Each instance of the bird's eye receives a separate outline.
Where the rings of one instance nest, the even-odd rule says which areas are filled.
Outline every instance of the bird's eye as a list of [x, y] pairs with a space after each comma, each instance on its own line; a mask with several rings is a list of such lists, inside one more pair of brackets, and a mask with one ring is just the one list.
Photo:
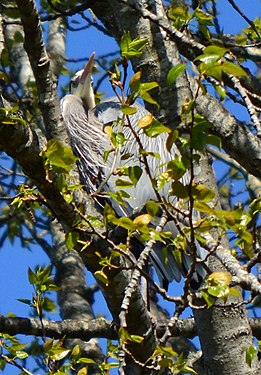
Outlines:
[[69, 91], [71, 94], [73, 90], [74, 91], [75, 90], [77, 86], [77, 82], [75, 80], [71, 80], [70, 83], [69, 87]]

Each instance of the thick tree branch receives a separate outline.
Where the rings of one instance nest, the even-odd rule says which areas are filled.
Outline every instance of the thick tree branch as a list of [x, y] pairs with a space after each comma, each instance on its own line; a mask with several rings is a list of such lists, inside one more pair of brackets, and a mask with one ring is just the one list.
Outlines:
[[[118, 337], [116, 328], [112, 321], [100, 318], [89, 320], [83, 320], [65, 319], [61, 321], [57, 321], [43, 320], [43, 324], [46, 336], [51, 338], [58, 339], [64, 337], [68, 339], [77, 338], [86, 341], [90, 340], [93, 338], [104, 338], [110, 340], [117, 340]], [[41, 323], [39, 319], [32, 318], [6, 317], [0, 314], [0, 332], [12, 335], [21, 334], [42, 337], [43, 333]], [[192, 339], [193, 337], [197, 336], [197, 330], [195, 322], [193, 318], [189, 318], [185, 319], [178, 319], [175, 326], [173, 326], [171, 332], [173, 337], [178, 337], [180, 336]], [[250, 318], [249, 321], [254, 336], [259, 340], [261, 339], [261, 319], [255, 318]], [[159, 338], [163, 336], [168, 321], [159, 321], [157, 324], [157, 335]]]
[[60, 116], [59, 101], [56, 89], [55, 81], [50, 68], [50, 61], [43, 42], [41, 24], [35, 2], [34, 0], [18, 0], [16, 1], [20, 14], [23, 25], [25, 37], [24, 46], [29, 58], [32, 69], [34, 74], [39, 96], [39, 105], [42, 113], [46, 131], [47, 139], [56, 138], [60, 139], [61, 137], [65, 140], [65, 131]]
[[261, 179], [261, 142], [250, 130], [245, 127], [238, 121], [235, 118], [229, 111], [224, 108], [220, 102], [210, 95], [207, 94], [199, 96], [196, 100], [196, 106], [197, 112], [205, 118], [212, 126], [212, 131], [221, 138], [224, 150], [243, 166], [248, 172]]
[[24, 172], [37, 186], [44, 197], [45, 203], [52, 211], [59, 220], [66, 226], [71, 227], [75, 218], [74, 210], [72, 206], [66, 203], [56, 185], [55, 181], [46, 180], [46, 172], [43, 165], [43, 161], [39, 154], [41, 150], [40, 150], [37, 136], [35, 132], [30, 129], [27, 125], [23, 125], [19, 124], [7, 125], [0, 124], [0, 148], [19, 163]]
[[[47, 320], [42, 321], [45, 331], [45, 335], [48, 337], [58, 339], [63, 337], [70, 338], [77, 338], [85, 341], [89, 341], [93, 338], [100, 338], [117, 339], [117, 333], [115, 327], [112, 322], [108, 321], [103, 318], [88, 320], [79, 320], [65, 319], [59, 322]], [[20, 334], [30, 335], [39, 337], [43, 337], [43, 331], [41, 323], [39, 319], [30, 318], [10, 318], [0, 315], [0, 331], [11, 335]]]

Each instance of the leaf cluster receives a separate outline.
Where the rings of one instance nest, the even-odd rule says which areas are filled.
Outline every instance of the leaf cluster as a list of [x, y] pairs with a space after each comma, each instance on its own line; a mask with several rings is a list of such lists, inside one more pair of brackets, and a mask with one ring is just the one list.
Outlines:
[[210, 76], [214, 78], [219, 82], [223, 82], [223, 75], [228, 74], [235, 77], [242, 76], [248, 76], [245, 70], [235, 63], [228, 61], [225, 57], [226, 53], [228, 53], [228, 49], [218, 46], [212, 45], [205, 47], [203, 54], [196, 57], [194, 62], [200, 61], [198, 66], [198, 70], [201, 76]]
[[209, 308], [215, 303], [217, 297], [221, 299], [226, 303], [229, 295], [241, 296], [241, 292], [237, 289], [229, 286], [232, 279], [232, 277], [229, 273], [225, 272], [217, 271], [208, 276], [204, 283], [204, 290], [201, 291], [202, 295], [206, 302]]
[[25, 120], [21, 117], [19, 110], [19, 106], [17, 105], [9, 109], [7, 108], [0, 108], [0, 125], [24, 125], [26, 124]]

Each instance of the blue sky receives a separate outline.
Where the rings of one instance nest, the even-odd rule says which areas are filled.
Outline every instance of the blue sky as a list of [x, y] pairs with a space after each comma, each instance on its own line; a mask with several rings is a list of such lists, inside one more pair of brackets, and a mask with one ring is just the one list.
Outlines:
[[[37, 263], [43, 265], [49, 263], [48, 259], [42, 251], [36, 246], [30, 251], [21, 248], [19, 241], [15, 240], [13, 245], [5, 241], [4, 245], [0, 252], [0, 292], [1, 296], [0, 313], [5, 314], [11, 311], [18, 316], [27, 317], [30, 310], [28, 306], [17, 301], [17, 298], [26, 298], [30, 299], [33, 291], [27, 279], [27, 271], [28, 267], [34, 268]], [[79, 58], [88, 57], [94, 50], [98, 56], [106, 54], [118, 48], [112, 38], [105, 37], [99, 32], [91, 28], [85, 31], [78, 33], [68, 32], [67, 58]], [[233, 33], [237, 32], [243, 27], [248, 27], [246, 23], [232, 8], [228, 1], [224, 0], [218, 0], [217, 5], [222, 11], [222, 15], [220, 15], [220, 23], [223, 27], [225, 33]], [[236, 0], [236, 3], [245, 14], [251, 19], [260, 16], [260, 0], [253, 0], [249, 1], [241, 0]], [[99, 299], [95, 307], [96, 312], [105, 312], [105, 307], [104, 303]], [[110, 96], [111, 92], [108, 80], [102, 87], [102, 91], [106, 93], [106, 96]], [[7, 366], [5, 373], [11, 375], [20, 373], [18, 369]], [[75, 64], [71, 63], [67, 66], [72, 70], [79, 70], [85, 63]], [[178, 287], [174, 283], [170, 292], [177, 293], [173, 290]], [[87, 277], [92, 283], [92, 278]]]

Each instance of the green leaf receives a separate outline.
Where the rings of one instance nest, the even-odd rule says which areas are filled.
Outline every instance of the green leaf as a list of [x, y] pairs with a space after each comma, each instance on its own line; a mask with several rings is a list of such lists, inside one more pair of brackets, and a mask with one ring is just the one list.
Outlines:
[[115, 185], [120, 188], [129, 188], [133, 187], [134, 183], [133, 185], [133, 182], [123, 179], [120, 178], [115, 181]]
[[144, 133], [149, 137], [153, 138], [156, 137], [162, 133], [169, 133], [172, 131], [167, 127], [165, 126], [160, 122], [154, 118], [153, 118], [150, 124], [147, 126], [143, 128]]
[[171, 153], [171, 149], [174, 143], [177, 141], [179, 134], [178, 130], [174, 129], [176, 130], [171, 130], [171, 131], [168, 136], [166, 143], [166, 147], [169, 153], [170, 151]]
[[219, 148], [220, 150], [222, 147], [222, 142], [221, 138], [217, 136], [212, 134], [208, 134], [206, 137], [206, 143], [209, 144], [213, 145]]
[[77, 360], [77, 363], [94, 364], [96, 363], [93, 359], [87, 358], [79, 358], [81, 359]]
[[182, 199], [186, 199], [190, 196], [189, 195], [188, 187], [183, 185], [180, 181], [174, 181], [171, 185], [172, 188], [170, 192], [171, 197], [172, 195], [177, 197], [178, 198]]
[[128, 331], [125, 328], [121, 327], [120, 328], [118, 334], [120, 339], [125, 343], [130, 342], [134, 342], [139, 343], [143, 342], [144, 338], [140, 336], [134, 335], [130, 335]]
[[[46, 297], [45, 296], [43, 301], [42, 308], [42, 309], [47, 312], [54, 312], [56, 308], [56, 305], [53, 300], [50, 299]], [[60, 288], [55, 285], [53, 287], [51, 286], [48, 287], [48, 290], [60, 290]]]
[[163, 189], [166, 183], [170, 181], [171, 178], [170, 178], [168, 173], [166, 172], [162, 172], [164, 173], [161, 173], [157, 179], [156, 184], [157, 182], [157, 189], [159, 190]]
[[156, 202], [151, 200], [147, 202], [146, 205], [147, 212], [153, 217], [155, 217], [157, 214], [159, 210], [159, 204]]
[[81, 349], [79, 344], [78, 344], [74, 346], [71, 353], [71, 358], [75, 359], [73, 360], [79, 359], [79, 357], [81, 354]]
[[143, 38], [136, 38], [130, 42], [130, 45], [129, 45], [131, 49], [136, 51], [140, 51], [145, 47], [147, 43], [147, 39], [145, 38], [141, 39]]
[[175, 82], [178, 77], [178, 76], [182, 74], [186, 68], [186, 64], [177, 64], [177, 65], [172, 67], [168, 73], [167, 76], [167, 80], [168, 86], [171, 86]]
[[126, 115], [132, 115], [136, 113], [137, 112], [137, 108], [124, 104], [122, 106], [122, 113]]
[[38, 282], [38, 279], [36, 275], [31, 269], [29, 266], [28, 271], [28, 277], [30, 284], [34, 285], [35, 284]]
[[247, 76], [247, 75], [246, 71], [242, 68], [240, 66], [228, 61], [225, 61], [222, 65], [223, 71], [234, 76]]
[[54, 340], [52, 339], [50, 339], [44, 342], [44, 352], [47, 353], [53, 346], [53, 344]]
[[215, 212], [214, 212], [217, 218], [226, 225], [226, 229], [232, 229], [230, 228], [241, 223], [242, 213], [241, 209], [239, 209], [237, 210], [228, 211], [224, 210], [215, 210]]
[[192, 187], [192, 194], [195, 199], [202, 202], [209, 202], [213, 200], [215, 198], [216, 194], [205, 185], [203, 184], [199, 184], [197, 185]]
[[141, 72], [139, 71], [135, 73], [131, 78], [129, 84], [130, 89], [134, 92], [138, 92], [140, 88], [140, 86]]
[[190, 367], [186, 365], [183, 365], [181, 369], [183, 373], [195, 375], [198, 375], [198, 372], [195, 371]]
[[120, 44], [120, 48], [122, 52], [122, 54], [125, 53], [127, 53], [128, 49], [129, 43], [131, 40], [130, 33], [128, 33], [124, 32], [121, 38]]
[[48, 266], [44, 268], [40, 267], [37, 269], [36, 274], [38, 278], [38, 281], [41, 281], [42, 283], [50, 280], [51, 265], [48, 265]]
[[136, 343], [140, 343], [139, 344], [143, 342], [144, 341], [144, 337], [136, 335], [130, 335], [131, 337], [131, 341]]
[[172, 253], [178, 265], [182, 268], [182, 252], [177, 249], [173, 249], [175, 250], [172, 250]]
[[142, 51], [144, 47], [145, 47], [147, 43], [147, 39], [145, 38], [136, 38], [132, 40], [131, 36], [129, 31], [123, 33], [120, 43], [121, 52], [122, 56], [129, 58], [132, 57], [139, 57], [142, 55]]
[[156, 349], [154, 354], [159, 355], [159, 354], [163, 354], [167, 357], [177, 357], [178, 355], [178, 353], [172, 349], [172, 348], [160, 345], [156, 348]]
[[6, 361], [2, 359], [0, 359], [0, 370], [3, 371], [4, 371], [6, 365]]
[[152, 220], [152, 216], [149, 214], [142, 214], [138, 216], [133, 220], [133, 223], [137, 229], [139, 229], [143, 226], [147, 226], [151, 221]]
[[140, 151], [140, 154], [147, 157], [147, 156], [154, 157], [158, 159], [161, 159], [161, 157], [159, 153], [153, 152], [149, 152], [142, 149], [138, 150]]
[[141, 83], [140, 86], [141, 91], [142, 91], [146, 92], [159, 87], [159, 84], [156, 82], [147, 82], [145, 83]]
[[167, 172], [170, 178], [175, 180], [179, 180], [184, 174], [186, 171], [186, 167], [185, 167], [180, 155], [175, 155], [175, 158], [169, 162], [167, 164]]
[[209, 55], [215, 55], [221, 57], [223, 57], [228, 50], [226, 48], [214, 45], [210, 45], [210, 46], [205, 47], [204, 52], [204, 54]]
[[232, 279], [232, 277], [230, 273], [222, 271], [216, 271], [209, 275], [206, 281], [209, 285], [215, 285], [228, 286]]
[[107, 286], [109, 285], [109, 280], [107, 276], [103, 271], [104, 270], [98, 270], [100, 271], [96, 271], [94, 274], [95, 278], [99, 280], [101, 282]]
[[204, 64], [203, 67], [203, 71], [201, 70], [203, 74], [214, 77], [215, 78], [219, 81], [221, 82], [223, 79], [223, 65], [219, 63], [215, 64], [212, 65], [214, 66], [206, 67]]
[[246, 361], [247, 365], [251, 368], [252, 362], [255, 357], [256, 357], [257, 353], [256, 347], [253, 345], [249, 346], [246, 350]]
[[135, 230], [136, 228], [136, 227], [131, 219], [126, 217], [121, 217], [119, 220], [118, 225], [119, 225], [124, 228], [128, 230]]
[[193, 17], [195, 17], [199, 23], [199, 24], [204, 25], [213, 26], [213, 22], [211, 21], [213, 18], [213, 16], [207, 13], [206, 13], [198, 7], [194, 10]]
[[123, 190], [119, 190], [115, 192], [105, 192], [105, 196], [108, 197], [109, 197], [120, 204], [124, 206], [126, 206], [126, 203], [124, 199], [128, 199], [132, 197], [131, 196]]
[[209, 308], [214, 305], [214, 304], [216, 300], [216, 298], [210, 295], [205, 291], [202, 290], [201, 293], [208, 306], [208, 308]]
[[168, 10], [168, 16], [173, 22], [174, 26], [178, 29], [179, 29], [186, 24], [191, 19], [191, 15], [189, 11], [189, 7], [185, 6], [185, 2], [184, 4], [179, 1], [176, 1], [172, 0], [171, 5], [171, 6]]
[[23, 359], [27, 358], [29, 356], [28, 353], [27, 353], [24, 351], [18, 351], [20, 350], [16, 351], [15, 356], [20, 359], [22, 360]]
[[130, 218], [126, 217], [117, 218], [115, 215], [116, 214], [108, 214], [107, 217], [107, 221], [115, 225], [120, 226], [128, 230], [132, 231], [136, 229], [136, 228], [133, 222]]
[[144, 128], [150, 125], [151, 125], [151, 124], [153, 120], [153, 116], [152, 114], [148, 114], [139, 119], [138, 124], [138, 125], [140, 128]]
[[46, 145], [42, 151], [40, 155], [45, 159], [48, 160], [49, 163], [53, 170], [57, 173], [67, 173], [71, 170], [74, 163], [76, 162], [77, 158], [73, 153], [71, 148], [67, 146], [66, 146], [61, 142], [55, 139], [51, 139], [53, 140], [48, 141]]
[[85, 215], [85, 219], [87, 220], [81, 220], [81, 224], [86, 226], [90, 226], [90, 224], [94, 227], [101, 227], [105, 224], [102, 221], [95, 217], [89, 215]]
[[[219, 55], [211, 54], [203, 54], [198, 56], [193, 60], [196, 61], [200, 60], [203, 64], [200, 66], [203, 66], [205, 70], [215, 65], [216, 63], [220, 58], [220, 56]], [[201, 67], [200, 71], [202, 72], [203, 69]]]
[[213, 296], [219, 298], [223, 298], [221, 299], [227, 298], [227, 297], [229, 293], [229, 288], [226, 286], [218, 285], [216, 286], [212, 286], [207, 289], [208, 293]]
[[66, 349], [61, 347], [57, 347], [57, 346], [49, 350], [47, 354], [53, 361], [59, 361], [63, 359], [69, 354], [71, 350], [70, 349]]
[[132, 167], [128, 167], [128, 176], [133, 184], [135, 186], [136, 186], [142, 174], [142, 169], [138, 166], [134, 166]]
[[143, 100], [147, 102], [155, 105], [159, 108], [159, 106], [156, 100], [155, 101], [147, 91], [141, 90], [140, 92], [140, 96]]
[[66, 233], [65, 240], [66, 245], [69, 251], [70, 250], [71, 250], [76, 246], [79, 239], [79, 233], [74, 231]]
[[220, 96], [221, 100], [224, 100], [226, 96], [226, 91], [222, 86], [218, 85], [213, 85], [215, 89]]

